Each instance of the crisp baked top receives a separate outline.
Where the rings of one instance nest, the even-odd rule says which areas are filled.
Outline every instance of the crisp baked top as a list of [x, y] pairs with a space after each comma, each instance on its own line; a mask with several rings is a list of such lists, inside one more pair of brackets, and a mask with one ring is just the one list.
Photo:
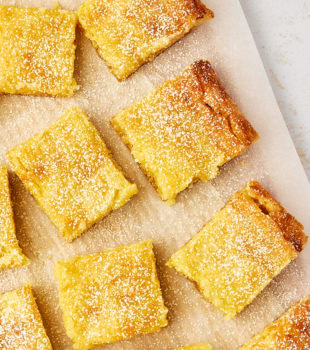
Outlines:
[[310, 348], [310, 295], [307, 298], [303, 299], [298, 303], [292, 307], [278, 319], [265, 328], [265, 329], [251, 339], [250, 342], [240, 348], [239, 350], [305, 350]]
[[71, 241], [78, 236], [96, 222], [100, 220], [111, 211], [124, 205], [137, 191], [137, 187], [126, 180], [118, 165], [114, 162], [110, 153], [95, 127], [91, 124], [84, 112], [79, 108], [75, 107], [67, 110], [58, 120], [42, 133], [35, 135], [25, 142], [8, 152], [9, 161], [11, 166], [62, 234], [66, 240]]
[[200, 0], [86, 0], [80, 7], [78, 11], [79, 20], [84, 30], [87, 37], [91, 39], [99, 54], [104, 58], [108, 65], [119, 80], [123, 80], [136, 70], [144, 63], [152, 59], [163, 50], [168, 47], [181, 38], [194, 27], [213, 17], [213, 13], [204, 6]]
[[0, 269], [16, 266], [26, 265], [30, 261], [23, 254], [18, 244], [15, 234], [15, 226], [13, 217], [13, 213], [10, 196], [8, 177], [8, 173], [6, 167], [0, 167]]
[[218, 173], [220, 166], [245, 151], [249, 145], [257, 139], [257, 134], [248, 121], [246, 120], [219, 81], [209, 62], [201, 60], [187, 67], [183, 73], [173, 80], [166, 81], [144, 98], [118, 114], [112, 119], [112, 123], [130, 149], [133, 155], [154, 185], [163, 200], [173, 203], [176, 195], [197, 179], [206, 181], [215, 177]]
[[167, 325], [167, 310], [163, 302], [159, 282], [157, 278], [155, 262], [151, 241], [144, 241], [127, 246], [111, 249], [92, 255], [81, 256], [58, 262], [55, 266], [55, 275], [58, 282], [60, 302], [66, 329], [74, 344], [74, 349], [84, 350], [97, 345], [114, 342], [119, 340], [132, 338], [140, 334], [154, 332]]
[[77, 22], [77, 17], [75, 13], [68, 11], [57, 9], [29, 8], [0, 5], [0, 30], [1, 34], [0, 43], [0, 93], [71, 96], [78, 87], [73, 77], [75, 53], [75, 29]]
[[294, 259], [305, 246], [307, 239], [303, 231], [303, 226], [292, 216], [256, 181], [251, 181], [244, 189], [233, 195], [224, 208], [214, 215], [210, 222], [183, 247], [173, 255], [167, 264], [197, 283], [200, 290], [208, 301], [212, 302], [228, 318], [232, 318], [253, 300], [277, 274]]
[[31, 286], [25, 286], [25, 287], [0, 295], [0, 348], [4, 350], [52, 350], [51, 344], [46, 334], [41, 317], [31, 290]]

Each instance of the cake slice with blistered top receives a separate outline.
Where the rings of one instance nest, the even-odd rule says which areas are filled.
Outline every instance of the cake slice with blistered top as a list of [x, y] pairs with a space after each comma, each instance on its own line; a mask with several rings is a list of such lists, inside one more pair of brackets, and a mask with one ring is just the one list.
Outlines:
[[245, 188], [233, 195], [224, 208], [214, 215], [210, 222], [183, 247], [176, 252], [169, 260], [168, 265], [196, 283], [203, 296], [209, 301], [228, 318], [232, 318], [254, 300], [254, 299], [270, 282], [276, 276], [293, 260], [298, 256], [308, 240], [303, 231], [303, 226], [291, 215], [256, 181], [251, 181]]
[[183, 73], [176, 78], [165, 82], [144, 98], [118, 114], [112, 120], [112, 124], [121, 136], [126, 145], [131, 149], [132, 154], [158, 192], [161, 198], [169, 204], [173, 204], [178, 193], [184, 190], [192, 183], [199, 179], [205, 181], [212, 179], [218, 174], [220, 166], [244, 152], [258, 137], [255, 131], [239, 110], [219, 81], [209, 62], [201, 60], [187, 67]]
[[11, 201], [10, 196], [9, 184], [7, 168], [5, 167], [0, 167], [0, 269], [19, 266], [24, 265], [29, 263], [29, 261], [20, 248], [15, 234], [15, 226]]
[[207, 9], [200, 0], [87, 0], [82, 3], [78, 11], [79, 21], [86, 35], [97, 49], [99, 54], [106, 62], [116, 77], [120, 80], [126, 79], [131, 74], [139, 68], [144, 63], [151, 60], [162, 51], [184, 36], [188, 32], [202, 23], [213, 18], [213, 14], [211, 10]]
[[58, 120], [42, 133], [35, 135], [25, 142], [9, 151], [8, 156], [10, 165], [67, 241], [71, 242], [95, 223], [112, 211], [124, 205], [137, 191], [137, 186], [126, 179], [119, 167], [113, 159], [103, 140], [84, 112], [78, 106], [67, 110]]
[[60, 306], [62, 310], [64, 323], [68, 336], [72, 339], [74, 350], [85, 350], [95, 346], [132, 338], [138, 335], [158, 331], [167, 325], [167, 310], [164, 304], [156, 271], [155, 260], [151, 241], [144, 241], [125, 246], [106, 250], [97, 254], [81, 256], [66, 260], [57, 262], [54, 271], [59, 287]]
[[310, 349], [310, 295], [300, 301], [292, 307], [278, 319], [269, 325], [238, 350], [305, 350]]
[[74, 71], [75, 49], [75, 32], [77, 21], [77, 15], [73, 12], [60, 9], [31, 8], [0, 5], [0, 93], [13, 94], [40, 95], [65, 96], [72, 96], [74, 92], [78, 87], [73, 75]]
[[0, 349], [7, 350], [52, 350], [52, 346], [44, 328], [40, 314], [34, 297], [32, 293], [31, 287], [28, 285], [22, 288], [8, 292], [4, 294], [0, 295]]

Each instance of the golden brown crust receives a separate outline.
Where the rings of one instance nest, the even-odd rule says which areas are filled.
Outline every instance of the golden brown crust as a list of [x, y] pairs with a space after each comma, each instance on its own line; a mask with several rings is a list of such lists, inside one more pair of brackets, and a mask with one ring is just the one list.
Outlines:
[[256, 181], [250, 181], [246, 188], [246, 192], [257, 202], [261, 209], [265, 214], [270, 216], [279, 227], [283, 233], [284, 238], [288, 241], [291, 242], [297, 252], [303, 251], [308, 239], [303, 230], [304, 229], [303, 225], [299, 222], [290, 214], [284, 209], [280, 203], [273, 198], [273, 196]]
[[[215, 177], [223, 164], [246, 151], [248, 145], [257, 138], [257, 134], [241, 114], [226, 92], [226, 101], [221, 101], [217, 98], [217, 104], [220, 108], [211, 108], [204, 99], [214, 99], [213, 85], [217, 89], [219, 83], [209, 63], [204, 61], [200, 61], [188, 66], [176, 79], [165, 81], [155, 90], [142, 99], [118, 114], [111, 120], [112, 124], [121, 136], [163, 200], [173, 204], [176, 195], [198, 179], [206, 181]], [[208, 81], [207, 75], [212, 72], [212, 80]], [[220, 114], [224, 108], [227, 115]], [[225, 108], [220, 106], [220, 103], [225, 103]], [[222, 88], [222, 93], [226, 91]], [[208, 97], [209, 92], [212, 96]]]
[[210, 18], [208, 19], [214, 18], [214, 12], [209, 9], [199, 0], [190, 0], [193, 4], [196, 11], [196, 18], [199, 19], [206, 17]]
[[246, 344], [242, 346], [239, 350], [305, 350], [310, 348], [310, 295], [300, 301], [292, 307], [278, 319], [269, 325], [263, 330], [255, 336]]
[[103, 58], [118, 80], [124, 80], [146, 62], [153, 60], [157, 55], [177, 41], [190, 31], [205, 21], [212, 19], [214, 16], [213, 12], [205, 7], [200, 0], [116, 0], [112, 2], [107, 0], [85, 0], [78, 10], [79, 21], [84, 30], [87, 37], [91, 40], [99, 55]]
[[0, 349], [7, 350], [52, 350], [52, 347], [48, 337], [45, 331], [39, 311], [30, 286], [29, 284], [21, 288], [0, 295]]
[[248, 146], [256, 140], [258, 139], [258, 135], [251, 125], [242, 114], [219, 80], [210, 63], [205, 60], [201, 60], [194, 63], [192, 69], [197, 78], [200, 83], [203, 94], [203, 100], [209, 107], [217, 113], [223, 115], [227, 120], [232, 132], [244, 145]]
[[[198, 288], [208, 301], [212, 303], [229, 318], [233, 317], [244, 309], [270, 282], [276, 276], [293, 260], [298, 256], [299, 252], [304, 246], [307, 239], [301, 229], [296, 240], [296, 232], [293, 237], [287, 238], [277, 219], [280, 214], [269, 214], [267, 210], [285, 212], [284, 216], [289, 215], [257, 182], [253, 181], [240, 191], [234, 194], [224, 207], [218, 212], [213, 217], [185, 246], [172, 255], [167, 265], [173, 267], [188, 278], [196, 283]], [[299, 227], [299, 223], [295, 219], [293, 227]], [[304, 243], [299, 245], [299, 240]]]

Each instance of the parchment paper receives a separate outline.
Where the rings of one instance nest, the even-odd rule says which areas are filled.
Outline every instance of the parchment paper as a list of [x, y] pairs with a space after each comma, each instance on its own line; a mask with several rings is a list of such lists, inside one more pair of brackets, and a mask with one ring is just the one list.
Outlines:
[[[139, 193], [125, 206], [111, 214], [71, 244], [66, 243], [14, 174], [10, 175], [18, 239], [25, 253], [33, 261], [29, 267], [3, 271], [0, 275], [0, 293], [22, 286], [27, 280], [32, 283], [47, 331], [55, 350], [72, 348], [70, 339], [66, 336], [59, 309], [56, 283], [52, 271], [53, 262], [64, 258], [95, 252], [149, 238], [154, 240], [160, 280], [166, 305], [169, 309], [169, 326], [158, 333], [139, 337], [134, 340], [108, 345], [104, 349], [173, 349], [177, 346], [205, 341], [211, 343], [215, 349], [235, 349], [277, 317], [301, 297], [310, 293], [309, 244], [300, 257], [287, 268], [234, 320], [225, 321], [221, 314], [202, 298], [191, 282], [165, 266], [166, 259], [196, 233], [225, 202], [231, 194], [243, 186], [252, 178], [259, 180], [294, 215], [304, 224], [306, 232], [310, 233], [310, 187], [279, 110], [238, 0], [206, 0], [206, 5], [215, 12], [215, 19], [203, 25], [163, 53], [152, 62], [144, 66], [123, 83], [119, 83], [110, 72], [88, 40], [78, 31], [77, 43], [76, 78], [81, 87], [74, 97], [69, 99], [61, 98], [18, 96], [0, 96], [0, 164], [6, 164], [5, 153], [12, 147], [27, 139], [35, 133], [41, 131], [58, 118], [68, 106], [80, 105], [88, 114], [124, 171], [139, 186]], [[173, 77], [183, 70], [185, 66], [200, 58], [209, 59], [226, 87], [260, 135], [260, 140], [244, 155], [224, 166], [216, 180], [207, 183], [199, 182], [178, 196], [176, 205], [169, 207], [161, 201], [134, 161], [129, 152], [109, 123], [113, 115], [139, 98], [165, 80]], [[4, 4], [31, 6], [53, 6], [53, 0], [0, 0]], [[79, 5], [80, 0], [60, 0], [63, 8], [74, 9]]]

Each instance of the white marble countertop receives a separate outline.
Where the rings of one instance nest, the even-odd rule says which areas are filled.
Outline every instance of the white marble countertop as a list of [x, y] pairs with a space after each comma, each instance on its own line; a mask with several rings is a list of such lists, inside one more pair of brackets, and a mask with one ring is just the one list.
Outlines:
[[284, 0], [240, 0], [265, 67], [267, 73], [279, 105], [308, 177], [310, 180], [310, 39], [310, 2], [307, 0], [282, 1]]

